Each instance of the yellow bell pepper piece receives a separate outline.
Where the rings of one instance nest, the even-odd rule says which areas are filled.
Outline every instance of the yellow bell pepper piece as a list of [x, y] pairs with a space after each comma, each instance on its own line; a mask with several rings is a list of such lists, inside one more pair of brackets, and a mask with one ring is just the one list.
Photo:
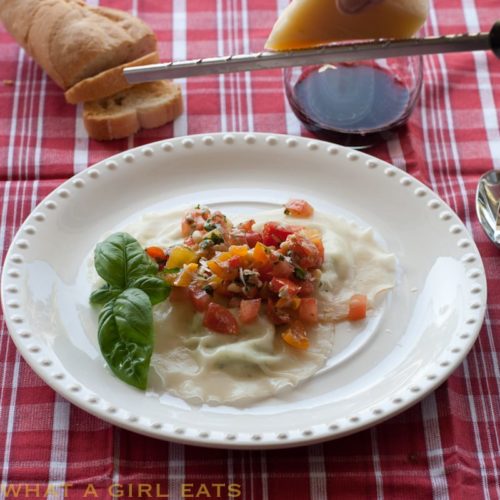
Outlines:
[[178, 287], [186, 287], [190, 285], [198, 268], [198, 264], [194, 263], [186, 264], [183, 269], [180, 273], [177, 278], [174, 282], [174, 285]]
[[238, 256], [242, 257], [246, 256], [249, 250], [249, 249], [248, 245], [231, 245], [229, 248], [229, 252], [234, 256]]
[[269, 257], [268, 254], [269, 250], [265, 245], [260, 242], [257, 242], [257, 243], [253, 250], [253, 259], [255, 263], [260, 264], [265, 264], [269, 261]]
[[177, 268], [181, 268], [184, 264], [188, 264], [197, 261], [198, 257], [196, 253], [188, 248], [183, 246], [177, 246], [171, 251], [165, 267], [168, 269]]
[[215, 258], [217, 261], [222, 262], [229, 260], [233, 255], [229, 252], [222, 252], [218, 254], [217, 254]]

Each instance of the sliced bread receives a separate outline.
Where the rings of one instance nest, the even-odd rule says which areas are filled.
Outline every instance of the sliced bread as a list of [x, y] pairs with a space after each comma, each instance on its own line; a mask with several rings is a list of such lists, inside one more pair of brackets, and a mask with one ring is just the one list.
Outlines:
[[75, 84], [65, 92], [66, 101], [71, 104], [76, 104], [80, 102], [91, 101], [111, 96], [123, 90], [133, 86], [127, 82], [123, 74], [123, 69], [127, 67], [154, 64], [159, 62], [159, 57], [157, 52], [153, 52], [135, 60], [107, 70], [97, 75], [83, 80]]
[[84, 103], [83, 118], [85, 127], [90, 137], [97, 140], [109, 140], [127, 137], [135, 133], [141, 128], [153, 128], [158, 127], [173, 120], [182, 113], [183, 104], [180, 86], [171, 81], [166, 80], [139, 84], [118, 93], [110, 97]]

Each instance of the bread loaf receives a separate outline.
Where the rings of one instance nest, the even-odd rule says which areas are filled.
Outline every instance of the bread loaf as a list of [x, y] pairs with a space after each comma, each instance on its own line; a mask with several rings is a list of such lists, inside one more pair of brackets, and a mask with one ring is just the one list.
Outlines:
[[104, 71], [129, 62], [156, 51], [156, 38], [153, 32], [144, 22], [125, 12], [109, 8], [89, 6], [81, 0], [0, 0], [0, 18], [6, 28], [11, 34], [40, 65], [60, 87], [66, 90], [82, 80], [96, 75]]
[[83, 0], [0, 0], [0, 19], [14, 38], [40, 65], [65, 92], [67, 103], [85, 102], [83, 115], [84, 123], [90, 137], [99, 140], [108, 140], [126, 137], [136, 132], [141, 128], [154, 128], [173, 120], [182, 112], [182, 96], [179, 86], [169, 81], [155, 82], [133, 86], [129, 85], [123, 75], [123, 68], [128, 66], [152, 64], [159, 62], [155, 35], [149, 27], [137, 18], [119, 10], [109, 8], [88, 6]]
[[85, 103], [83, 113], [84, 125], [90, 137], [99, 140], [109, 140], [127, 137], [135, 133], [141, 128], [155, 128], [173, 120], [182, 113], [183, 105], [180, 87], [171, 81], [157, 81], [135, 85], [131, 88], [116, 94], [108, 98]]

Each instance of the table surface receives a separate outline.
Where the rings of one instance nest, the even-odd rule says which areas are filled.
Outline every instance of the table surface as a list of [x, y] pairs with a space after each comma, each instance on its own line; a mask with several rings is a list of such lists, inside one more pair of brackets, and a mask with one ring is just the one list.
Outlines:
[[[474, 204], [475, 187], [480, 174], [493, 167], [500, 168], [500, 63], [491, 54], [479, 53], [425, 57], [425, 82], [422, 97], [405, 130], [389, 142], [367, 151], [408, 171], [438, 193], [460, 216], [476, 240], [487, 270], [489, 295], [486, 317], [477, 342], [461, 366], [436, 391], [405, 412], [377, 426], [351, 436], [307, 447], [274, 451], [237, 451], [213, 450], [159, 441], [119, 429], [73, 406], [48, 387], [20, 357], [2, 322], [0, 340], [0, 439], [1, 497], [98, 498], [170, 498], [321, 499], [500, 498], [500, 373], [498, 353], [500, 349], [500, 262], [498, 251], [487, 240], [476, 219]], [[306, 135], [288, 107], [284, 95], [281, 74], [279, 70], [199, 78], [182, 82], [186, 103], [185, 113], [173, 124], [140, 133], [131, 139], [100, 143], [88, 139], [83, 128], [80, 108], [65, 103], [62, 93], [0, 27], [0, 245], [4, 255], [16, 231], [35, 205], [65, 179], [106, 157], [129, 148], [168, 137], [216, 131], [258, 131]], [[261, 50], [268, 32], [287, 0], [173, 0], [157, 1], [103, 0], [101, 4], [135, 12], [151, 25], [158, 35], [162, 60], [192, 58]], [[499, 0], [435, 0], [424, 32], [429, 35], [485, 30], [500, 16]]]

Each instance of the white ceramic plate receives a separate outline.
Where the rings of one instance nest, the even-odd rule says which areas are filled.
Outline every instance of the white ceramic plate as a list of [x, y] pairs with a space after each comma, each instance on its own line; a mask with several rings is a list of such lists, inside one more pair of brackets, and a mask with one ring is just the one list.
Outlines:
[[[8, 251], [2, 277], [2, 301], [10, 334], [26, 361], [50, 386], [79, 407], [118, 426], [162, 439], [213, 447], [262, 448], [294, 446], [339, 437], [373, 425], [409, 407], [442, 383], [464, 358], [475, 340], [483, 319], [486, 301], [486, 284], [483, 266], [475, 245], [463, 224], [444, 202], [416, 179], [392, 166], [368, 155], [319, 141], [276, 135], [233, 133], [178, 138], [127, 151], [102, 162], [68, 180], [42, 202], [25, 221]], [[123, 384], [108, 371], [96, 345], [96, 316], [89, 306], [88, 260], [97, 241], [107, 232], [118, 230], [144, 213], [200, 203], [216, 206], [229, 214], [244, 211], [253, 212], [275, 207], [292, 196], [306, 199], [323, 212], [345, 215], [363, 225], [372, 225], [388, 249], [396, 254], [400, 266], [397, 286], [386, 300], [375, 328], [349, 335], [339, 334], [331, 361], [318, 375], [283, 396], [272, 398], [246, 408], [191, 406], [174, 397], [149, 395]]]

